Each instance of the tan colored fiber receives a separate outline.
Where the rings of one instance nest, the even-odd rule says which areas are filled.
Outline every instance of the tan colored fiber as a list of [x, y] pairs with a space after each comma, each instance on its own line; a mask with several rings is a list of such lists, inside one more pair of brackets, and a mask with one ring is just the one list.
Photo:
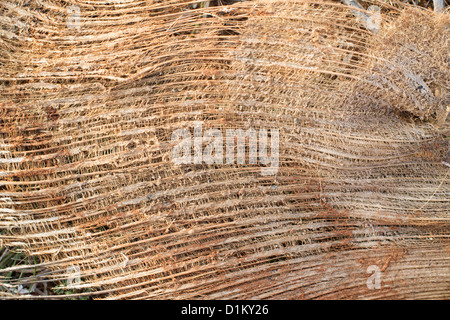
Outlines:
[[[52, 0], [30, 1], [0, 1], [0, 231], [1, 245], [18, 248], [37, 258], [39, 267], [51, 270], [46, 279], [67, 285], [70, 267], [79, 267], [81, 279], [72, 296], [121, 299], [450, 299], [449, 170], [448, 110], [449, 100], [449, 13], [437, 14], [394, 1], [358, 1], [365, 7], [379, 5], [382, 19], [377, 32], [368, 31], [349, 7], [335, 0], [254, 0], [219, 6], [215, 0], [202, 7], [199, 1], [169, 0], [66, 1]], [[193, 130], [193, 121], [203, 121], [203, 129], [280, 129], [279, 168], [276, 176], [261, 176], [261, 165], [175, 165], [171, 157], [171, 134], [178, 128]], [[0, 270], [0, 287], [9, 288], [39, 280], [31, 276], [7, 282], [6, 273], [28, 267], [21, 265]], [[372, 290], [367, 286], [370, 265], [380, 268], [381, 288]], [[6, 290], [0, 290], [0, 298], [49, 298]], [[79, 7], [79, 21], [70, 15], [77, 12], [71, 5]]]

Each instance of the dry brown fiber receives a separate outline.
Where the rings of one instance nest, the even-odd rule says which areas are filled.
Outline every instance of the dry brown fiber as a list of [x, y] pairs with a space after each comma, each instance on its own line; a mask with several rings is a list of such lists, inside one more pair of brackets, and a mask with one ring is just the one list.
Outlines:
[[[79, 268], [81, 280], [67, 297], [80, 296], [120, 299], [450, 299], [449, 174], [448, 106], [449, 102], [449, 13], [438, 14], [394, 1], [360, 1], [364, 7], [380, 5], [382, 17], [379, 32], [370, 32], [355, 18], [354, 11], [337, 1], [248, 1], [225, 5], [211, 1], [209, 8], [200, 1], [165, 0], [69, 1], [48, 0], [32, 1], [9, 0], [0, 2], [0, 231], [0, 246], [18, 247], [28, 255], [36, 257], [40, 267], [50, 271], [43, 279], [33, 275], [9, 282], [5, 274], [28, 267], [21, 265], [0, 271], [1, 298], [49, 298], [17, 293], [18, 286], [41, 281], [60, 282], [63, 290], [71, 273]], [[203, 121], [203, 128], [280, 129], [279, 166], [277, 176], [262, 176], [258, 165], [175, 165], [171, 158], [171, 133], [178, 128], [192, 129], [192, 121]], [[381, 281], [380, 289], [367, 286], [372, 268], [378, 268]]]

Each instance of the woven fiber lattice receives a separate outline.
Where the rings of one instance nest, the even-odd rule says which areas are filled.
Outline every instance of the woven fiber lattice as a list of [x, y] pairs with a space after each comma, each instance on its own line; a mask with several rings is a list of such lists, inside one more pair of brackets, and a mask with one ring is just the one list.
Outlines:
[[[34, 275], [8, 281], [5, 274], [34, 266], [16, 266], [0, 270], [0, 298], [50, 298], [16, 291], [20, 284], [46, 281], [60, 284], [59, 290], [71, 290], [65, 297], [90, 297], [123, 299], [211, 299], [450, 298], [449, 179], [448, 107], [449, 101], [449, 13], [438, 14], [394, 1], [362, 2], [377, 29], [371, 32], [355, 14], [355, 10], [336, 1], [248, 1], [225, 5], [212, 1], [149, 0], [73, 1], [2, 1], [0, 3], [0, 245], [15, 247], [36, 258], [38, 267], [48, 270], [44, 278]], [[268, 163], [216, 163], [174, 163], [173, 133], [183, 129], [194, 136], [201, 123], [201, 132], [238, 129], [270, 132], [269, 151], [274, 152], [275, 129], [279, 135], [278, 162], [275, 174], [262, 174]], [[382, 284], [371, 286], [371, 277], [377, 275]], [[71, 280], [76, 269], [77, 281]]]

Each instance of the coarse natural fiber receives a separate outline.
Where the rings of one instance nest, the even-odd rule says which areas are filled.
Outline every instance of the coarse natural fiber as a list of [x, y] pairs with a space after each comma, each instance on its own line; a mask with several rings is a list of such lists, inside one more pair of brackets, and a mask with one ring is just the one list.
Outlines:
[[[59, 290], [70, 290], [66, 297], [91, 296], [97, 298], [132, 299], [411, 299], [450, 299], [449, 167], [448, 112], [449, 98], [449, 16], [394, 1], [359, 1], [364, 7], [379, 6], [381, 15], [376, 30], [368, 30], [352, 9], [334, 0], [256, 0], [224, 5], [220, 1], [144, 0], [77, 1], [73, 0], [0, 1], [0, 246], [15, 247], [36, 258], [38, 265], [21, 265], [0, 270], [0, 298], [55, 298], [47, 295], [24, 294], [16, 288], [40, 282], [60, 283]], [[172, 158], [171, 134], [182, 127], [192, 131], [194, 121], [202, 121], [204, 129], [279, 129], [279, 168], [276, 175], [261, 175], [261, 164], [175, 164]], [[7, 281], [6, 273], [37, 267], [49, 270], [45, 276], [32, 275]], [[371, 286], [372, 276], [378, 276], [382, 284]]]

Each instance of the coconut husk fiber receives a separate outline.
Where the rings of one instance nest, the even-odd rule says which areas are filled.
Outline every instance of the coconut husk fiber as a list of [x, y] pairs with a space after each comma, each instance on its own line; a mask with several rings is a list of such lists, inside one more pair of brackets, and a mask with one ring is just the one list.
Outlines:
[[[67, 1], [51, 0], [29, 1], [9, 0], [0, 2], [0, 246], [19, 250], [37, 262], [0, 269], [0, 298], [55, 299], [54, 293], [38, 295], [17, 290], [39, 282], [54, 283], [64, 297], [90, 297], [102, 299], [450, 299], [449, 169], [448, 110], [449, 100], [449, 13], [440, 14], [394, 1], [361, 1], [364, 11], [326, 0], [257, 0], [238, 2], [167, 0]], [[193, 122], [203, 122], [203, 129], [279, 129], [279, 168], [275, 175], [261, 175], [261, 164], [175, 164], [171, 156], [173, 131], [184, 128], [193, 131]], [[380, 20], [376, 30], [369, 30], [355, 10], [366, 15], [371, 5], [380, 7]], [[31, 274], [9, 280], [6, 274], [36, 267], [48, 270], [44, 275]], [[379, 286], [368, 285], [377, 270]], [[77, 281], [70, 281], [73, 271], [77, 269]]]

